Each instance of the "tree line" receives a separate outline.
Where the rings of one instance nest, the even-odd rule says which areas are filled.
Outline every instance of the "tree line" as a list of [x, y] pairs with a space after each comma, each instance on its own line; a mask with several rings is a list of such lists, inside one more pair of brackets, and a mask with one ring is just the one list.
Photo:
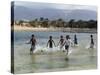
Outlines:
[[28, 23], [24, 26], [40, 27], [61, 27], [68, 28], [66, 27], [73, 28], [97, 28], [97, 20], [91, 20], [93, 19], [86, 21], [88, 20], [84, 21], [86, 20], [77, 20], [77, 21], [74, 19], [72, 19], [68, 21], [66, 21], [60, 18], [55, 20], [50, 20], [47, 18], [40, 17], [38, 20], [36, 17], [36, 19], [28, 21], [20, 20], [17, 22], [15, 22], [15, 25], [19, 25], [23, 26], [25, 22], [26, 23]]

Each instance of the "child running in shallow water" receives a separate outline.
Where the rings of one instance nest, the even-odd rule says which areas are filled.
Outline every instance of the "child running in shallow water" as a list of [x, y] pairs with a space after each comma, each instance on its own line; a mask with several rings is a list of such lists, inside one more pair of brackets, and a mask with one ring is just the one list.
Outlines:
[[35, 51], [36, 45], [36, 40], [34, 35], [33, 33], [29, 42], [26, 44], [31, 44], [30, 53], [30, 54], [33, 53], [34, 49]]
[[59, 46], [60, 44], [60, 48], [62, 51], [63, 42], [64, 44], [64, 39], [62, 35], [61, 34], [60, 39], [58, 43]]
[[90, 48], [94, 48], [94, 44], [93, 35], [90, 35], [91, 40], [90, 44]]
[[67, 56], [69, 52], [69, 47], [71, 46], [72, 42], [69, 35], [66, 35], [66, 39], [63, 45], [64, 46], [65, 44], [65, 49], [67, 52]]
[[74, 36], [74, 46], [77, 46], [78, 44], [76, 34]]
[[49, 44], [49, 48], [53, 48], [53, 44], [56, 46], [54, 41], [52, 40], [52, 36], [50, 36], [48, 41], [47, 44], [47, 48]]

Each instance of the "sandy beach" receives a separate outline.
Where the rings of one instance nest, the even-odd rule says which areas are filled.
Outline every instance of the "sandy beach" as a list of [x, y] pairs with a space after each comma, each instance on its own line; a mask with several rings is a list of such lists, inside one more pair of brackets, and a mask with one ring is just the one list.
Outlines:
[[85, 32], [83, 33], [88, 32], [93, 33], [97, 33], [97, 29], [93, 29], [85, 28], [56, 28], [50, 27], [50, 28], [36, 27], [35, 28], [33, 27], [21, 26], [13, 25], [15, 26], [11, 28], [14, 29], [16, 31], [22, 31], [20, 30], [29, 31], [56, 31], [69, 32]]

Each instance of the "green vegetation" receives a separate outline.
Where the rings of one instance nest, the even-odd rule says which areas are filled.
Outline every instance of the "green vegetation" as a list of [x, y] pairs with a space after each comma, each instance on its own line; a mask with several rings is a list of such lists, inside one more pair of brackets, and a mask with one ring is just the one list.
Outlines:
[[68, 28], [66, 27], [73, 28], [97, 28], [97, 20], [90, 20], [86, 21], [82, 20], [77, 20], [77, 21], [74, 19], [72, 19], [68, 21], [66, 21], [60, 18], [55, 20], [50, 20], [47, 18], [40, 17], [38, 20], [36, 17], [36, 19], [28, 21], [21, 20], [17, 22], [15, 22], [15, 25], [27, 26], [38, 27], [61, 27]]

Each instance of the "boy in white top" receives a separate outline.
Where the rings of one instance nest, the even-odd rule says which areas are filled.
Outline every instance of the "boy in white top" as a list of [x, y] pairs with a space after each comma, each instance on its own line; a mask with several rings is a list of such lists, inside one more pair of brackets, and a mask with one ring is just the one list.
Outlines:
[[65, 49], [67, 52], [67, 56], [69, 52], [69, 47], [71, 46], [72, 42], [69, 36], [70, 35], [66, 35], [66, 39], [63, 45], [64, 46], [65, 44]]

